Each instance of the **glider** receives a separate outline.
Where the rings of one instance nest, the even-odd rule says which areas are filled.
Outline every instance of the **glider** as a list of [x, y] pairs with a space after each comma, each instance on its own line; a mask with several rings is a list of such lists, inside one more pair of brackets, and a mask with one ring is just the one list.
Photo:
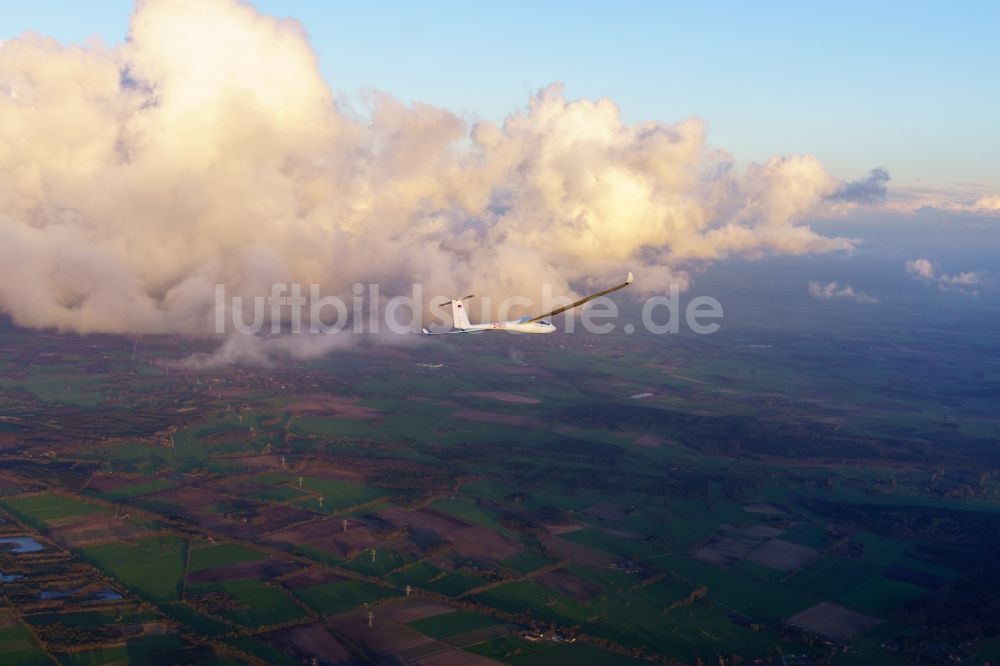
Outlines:
[[454, 334], [465, 333], [480, 333], [486, 331], [503, 331], [511, 333], [537, 334], [554, 332], [556, 328], [548, 319], [556, 315], [577, 307], [597, 298], [621, 289], [633, 283], [633, 276], [630, 271], [625, 282], [613, 287], [587, 296], [569, 305], [561, 307], [539, 316], [533, 317], [528, 316], [513, 320], [475, 324], [471, 324], [463, 303], [475, 296], [471, 295], [436, 304], [441, 307], [451, 305], [455, 329], [450, 331], [432, 332], [425, 328], [421, 331], [426, 335]]

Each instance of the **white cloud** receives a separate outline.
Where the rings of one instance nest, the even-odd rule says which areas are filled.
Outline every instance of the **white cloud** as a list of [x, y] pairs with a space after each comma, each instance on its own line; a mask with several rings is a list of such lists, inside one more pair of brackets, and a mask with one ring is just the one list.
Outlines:
[[923, 210], [931, 210], [978, 215], [993, 216], [1000, 213], [1000, 197], [981, 185], [969, 184], [947, 188], [932, 188], [928, 187], [910, 188], [895, 188], [888, 191], [886, 208], [902, 212], [913, 212]]
[[931, 280], [935, 280], [935, 270], [931, 262], [925, 258], [920, 258], [907, 261], [905, 265], [907, 272], [915, 276]]
[[971, 207], [973, 212], [990, 213], [1000, 212], [1000, 195], [983, 196], [976, 200]]
[[79, 331], [207, 333], [212, 330], [213, 284], [225, 282], [229, 295], [260, 296], [276, 281], [320, 284], [324, 293], [350, 298], [354, 282], [379, 282], [388, 297], [420, 281], [426, 294], [488, 293], [499, 299], [516, 293], [538, 299], [543, 282], [568, 295], [571, 283], [603, 284], [633, 269], [637, 288], [662, 293], [671, 279], [686, 283], [689, 265], [734, 255], [797, 254], [851, 249], [852, 240], [819, 235], [800, 221], [844, 188], [811, 156], [775, 157], [740, 172], [726, 152], [709, 149], [701, 119], [626, 125], [611, 100], [566, 100], [559, 85], [544, 89], [502, 123], [468, 124], [450, 111], [372, 93], [369, 119], [342, 112], [322, 77], [301, 24], [267, 17], [239, 0], [146, 0], [133, 12], [129, 41], [121, 47], [69, 46], [30, 33], [0, 47], [0, 89], [18, 93], [0, 96], [0, 262], [4, 267], [0, 305], [19, 325]]
[[810, 295], [815, 298], [824, 300], [839, 299], [852, 300], [859, 303], [878, 303], [878, 299], [864, 292], [856, 291], [849, 285], [842, 287], [836, 282], [822, 283], [815, 281], [810, 281], [808, 285], [808, 290]]
[[926, 257], [905, 261], [906, 272], [919, 279], [935, 283], [943, 290], [952, 289], [963, 291], [984, 284], [986, 278], [983, 274], [973, 271], [963, 272], [956, 274], [939, 274], [932, 263]]

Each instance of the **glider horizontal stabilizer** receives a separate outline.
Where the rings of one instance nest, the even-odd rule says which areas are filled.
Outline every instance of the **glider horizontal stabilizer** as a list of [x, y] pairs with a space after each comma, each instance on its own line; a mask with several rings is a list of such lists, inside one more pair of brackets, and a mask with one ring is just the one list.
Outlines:
[[422, 333], [425, 335], [457, 334], [463, 333], [467, 334], [478, 333], [483, 332], [478, 330], [464, 330], [460, 329], [447, 331], [434, 332], [430, 331], [426, 328], [422, 328]]
[[471, 294], [464, 297], [451, 300], [436, 304], [437, 306], [442, 307], [449, 305], [456, 302], [461, 302], [473, 298], [475, 294]]

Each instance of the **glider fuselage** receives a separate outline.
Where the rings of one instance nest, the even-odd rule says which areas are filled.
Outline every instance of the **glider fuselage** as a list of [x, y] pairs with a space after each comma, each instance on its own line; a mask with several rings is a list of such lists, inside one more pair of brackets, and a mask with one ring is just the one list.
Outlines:
[[535, 334], [550, 333], [555, 331], [556, 327], [547, 321], [530, 321], [528, 317], [517, 320], [499, 321], [480, 324], [474, 324], [462, 330], [470, 332], [483, 331], [502, 331], [510, 333]]

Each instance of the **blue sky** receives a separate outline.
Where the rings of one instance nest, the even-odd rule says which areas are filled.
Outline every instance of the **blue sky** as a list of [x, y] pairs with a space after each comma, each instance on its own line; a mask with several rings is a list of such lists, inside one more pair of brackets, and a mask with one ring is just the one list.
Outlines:
[[[528, 94], [553, 81], [563, 81], [569, 97], [610, 97], [618, 103], [627, 121], [655, 120], [674, 121], [693, 114], [708, 120], [711, 145], [730, 150], [741, 164], [777, 154], [804, 153], [816, 154], [837, 178], [859, 177], [876, 165], [889, 169], [895, 186], [949, 188], [972, 183], [1000, 192], [1000, 88], [995, 84], [1000, 76], [1000, 2], [753, 2], [672, 3], [666, 2], [330, 2], [299, 0], [259, 0], [252, 3], [267, 14], [300, 18], [308, 31], [327, 81], [340, 93], [355, 97], [364, 88], [379, 88], [406, 100], [438, 104], [472, 118], [498, 119], [525, 104]], [[28, 29], [73, 43], [99, 33], [107, 44], [121, 41], [127, 30], [131, 1], [103, 0], [86, 8], [68, 0], [36, 0], [5, 6], [0, 17], [0, 38], [10, 38]]]

